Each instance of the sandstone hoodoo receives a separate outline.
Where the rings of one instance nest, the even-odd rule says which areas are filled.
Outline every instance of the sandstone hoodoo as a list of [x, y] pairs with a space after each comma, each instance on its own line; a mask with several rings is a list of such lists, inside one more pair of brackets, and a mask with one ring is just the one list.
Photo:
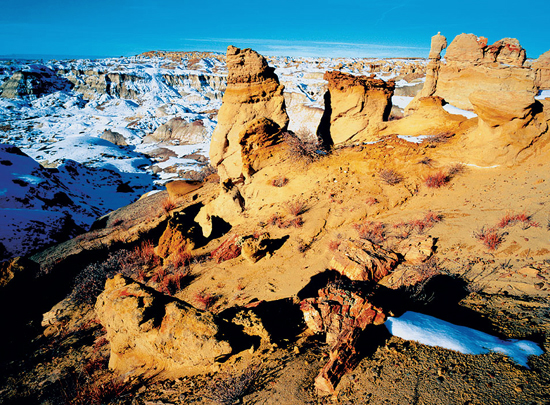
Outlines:
[[321, 138], [328, 139], [335, 145], [349, 142], [377, 140], [376, 133], [378, 124], [388, 119], [392, 105], [391, 100], [396, 84], [391, 80], [386, 82], [373, 76], [355, 76], [337, 71], [331, 71], [324, 74], [324, 79], [328, 81], [328, 92], [325, 98], [325, 112], [318, 131]]
[[286, 129], [289, 120], [286, 112], [283, 93], [284, 86], [280, 85], [273, 68], [269, 67], [264, 57], [250, 49], [240, 49], [229, 45], [227, 52], [227, 67], [228, 71], [227, 88], [223, 97], [223, 103], [218, 115], [218, 123], [212, 135], [210, 150], [211, 164], [216, 167], [222, 180], [229, 179], [237, 179], [243, 176], [240, 138], [241, 132], [246, 128], [248, 124], [256, 119], [265, 118], [269, 119], [278, 125], [282, 130]]

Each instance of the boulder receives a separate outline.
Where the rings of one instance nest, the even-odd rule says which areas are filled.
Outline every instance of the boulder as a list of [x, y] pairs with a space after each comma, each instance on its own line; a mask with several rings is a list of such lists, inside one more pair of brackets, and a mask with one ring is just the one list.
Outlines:
[[158, 245], [155, 249], [155, 254], [162, 258], [166, 258], [174, 253], [189, 251], [194, 248], [197, 240], [202, 238], [201, 231], [198, 226], [189, 215], [181, 213], [176, 213], [169, 220], [165, 230], [161, 236]]
[[210, 156], [211, 164], [217, 168], [222, 181], [228, 179], [238, 179], [243, 175], [242, 170], [241, 146], [240, 142], [242, 133], [247, 127], [249, 123], [259, 118], [267, 118], [277, 124], [282, 130], [286, 129], [289, 120], [286, 112], [283, 92], [284, 86], [280, 85], [273, 68], [269, 67], [265, 59], [253, 50], [247, 49], [242, 50], [230, 45], [227, 50], [227, 67], [228, 71], [227, 88], [224, 94], [222, 106], [218, 114], [218, 124], [213, 132], [210, 148]]
[[487, 43], [486, 38], [478, 37], [473, 34], [460, 34], [454, 39], [448, 47], [445, 56], [446, 62], [456, 62], [479, 63], [483, 61], [484, 55], [483, 49], [486, 47]]
[[154, 290], [120, 275], [106, 281], [105, 289], [98, 298], [95, 307], [98, 318], [107, 331], [107, 338], [110, 342], [111, 354], [108, 367], [120, 373], [137, 374], [155, 374], [162, 371], [183, 374], [213, 370], [217, 358], [230, 354], [232, 349], [228, 342], [219, 339], [220, 328], [217, 319], [212, 313], [198, 309], [185, 302], [161, 294]]
[[388, 119], [392, 107], [391, 100], [396, 84], [391, 80], [386, 82], [373, 76], [355, 76], [337, 71], [325, 72], [324, 79], [328, 81], [328, 91], [325, 97], [325, 112], [321, 123], [328, 123], [328, 128], [319, 128], [320, 135], [324, 139], [330, 138], [334, 145], [348, 142], [377, 140], [376, 134], [378, 124]]
[[116, 145], [121, 146], [126, 146], [128, 145], [123, 135], [117, 132], [109, 130], [105, 130], [101, 136], [100, 137], [101, 139], [106, 140]]
[[199, 181], [191, 180], [175, 180], [165, 184], [169, 197], [173, 199], [176, 199], [186, 195], [202, 187], [203, 187], [203, 182]]
[[241, 245], [241, 255], [251, 263], [255, 263], [268, 254], [269, 233], [264, 233], [258, 236], [254, 235], [250, 235], [242, 237], [240, 247]]

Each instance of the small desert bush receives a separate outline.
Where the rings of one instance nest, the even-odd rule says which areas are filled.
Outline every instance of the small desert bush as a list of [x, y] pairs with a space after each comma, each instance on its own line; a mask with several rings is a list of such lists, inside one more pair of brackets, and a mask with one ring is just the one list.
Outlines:
[[178, 269], [189, 265], [193, 258], [191, 254], [184, 245], [179, 248], [179, 249], [170, 256], [170, 263], [174, 268]]
[[333, 240], [329, 242], [328, 248], [330, 251], [334, 251], [338, 250], [339, 247], [341, 243], [340, 241]]
[[370, 197], [366, 199], [365, 203], [370, 206], [374, 205], [379, 203], [379, 202], [376, 198], [372, 197]]
[[381, 180], [385, 183], [389, 185], [396, 185], [402, 182], [403, 181], [403, 177], [393, 169], [383, 169], [378, 172], [378, 175]]
[[386, 228], [385, 224], [378, 222], [366, 221], [359, 224], [355, 224], [354, 227], [358, 233], [360, 238], [364, 239], [376, 244], [382, 244], [386, 239]]
[[189, 274], [188, 268], [183, 270], [179, 270], [174, 273], [166, 275], [162, 280], [160, 287], [160, 291], [168, 295], [173, 295], [180, 291], [188, 284]]
[[214, 403], [225, 405], [240, 403], [240, 400], [246, 395], [252, 393], [256, 382], [260, 374], [260, 368], [257, 366], [251, 366], [245, 368], [241, 373], [233, 372], [232, 373], [228, 372], [221, 374], [208, 385], [204, 396]]
[[141, 265], [152, 266], [156, 266], [160, 264], [160, 258], [155, 254], [154, 249], [154, 244], [149, 240], [144, 241], [134, 249], [134, 255], [136, 256], [137, 262]]
[[286, 177], [282, 176], [278, 176], [271, 181], [271, 185], [275, 187], [284, 187], [287, 183], [288, 185], [288, 180]]
[[504, 240], [504, 234], [496, 228], [486, 228], [484, 225], [479, 231], [475, 231], [473, 235], [475, 239], [481, 241], [490, 251], [497, 250], [500, 245]]
[[421, 164], [422, 164], [429, 167], [433, 167], [434, 162], [433, 159], [432, 159], [428, 157], [425, 157], [416, 163]]
[[531, 227], [540, 227], [539, 223], [532, 221], [532, 216], [526, 213], [514, 214], [508, 213], [498, 222], [497, 227], [499, 228], [503, 228], [514, 225], [518, 223], [522, 225], [522, 229], [527, 229]]
[[163, 212], [164, 211], [167, 215], [171, 211], [177, 206], [171, 197], [167, 197], [163, 200], [162, 205]]
[[306, 203], [302, 200], [300, 199], [296, 199], [298, 200], [288, 201], [284, 203], [284, 206], [288, 214], [295, 216], [299, 216], [307, 211], [307, 207]]
[[429, 136], [424, 139], [422, 143], [425, 144], [439, 144], [448, 142], [453, 135], [452, 133], [448, 132], [444, 133], [442, 133], [434, 135]]
[[449, 167], [448, 171], [447, 172], [450, 177], [453, 177], [457, 175], [462, 174], [466, 171], [466, 167], [464, 164], [460, 163], [456, 163]]
[[108, 404], [119, 398], [130, 390], [130, 386], [119, 378], [112, 377], [102, 382], [84, 373], [79, 375], [71, 375], [61, 382], [62, 393], [65, 404], [76, 405], [99, 405]]
[[447, 174], [440, 170], [434, 174], [427, 176], [424, 181], [425, 185], [430, 188], [439, 188], [448, 184], [450, 180], [450, 178]]
[[416, 232], [420, 234], [430, 229], [437, 223], [443, 221], [443, 216], [430, 211], [422, 218], [418, 219], [414, 219], [407, 222], [400, 222], [393, 225], [393, 228], [401, 231], [398, 237], [403, 239], [408, 237], [411, 233]]
[[323, 155], [317, 151], [319, 151], [319, 143], [316, 137], [312, 136], [305, 136], [301, 138], [290, 132], [283, 133], [283, 138], [288, 147], [289, 156], [291, 161], [296, 162], [302, 162], [308, 164], [318, 159]]

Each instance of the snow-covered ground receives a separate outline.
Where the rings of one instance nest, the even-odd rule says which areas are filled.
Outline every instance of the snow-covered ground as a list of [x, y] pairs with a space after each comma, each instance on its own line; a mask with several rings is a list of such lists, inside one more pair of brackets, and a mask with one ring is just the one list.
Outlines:
[[429, 346], [436, 346], [466, 354], [476, 355], [491, 352], [497, 352], [508, 356], [518, 364], [527, 367], [528, 356], [543, 354], [543, 350], [534, 342], [526, 340], [505, 340], [471, 328], [450, 323], [434, 317], [414, 312], [409, 310], [399, 317], [389, 317], [385, 323], [385, 325], [391, 334], [406, 340], [413, 340]]

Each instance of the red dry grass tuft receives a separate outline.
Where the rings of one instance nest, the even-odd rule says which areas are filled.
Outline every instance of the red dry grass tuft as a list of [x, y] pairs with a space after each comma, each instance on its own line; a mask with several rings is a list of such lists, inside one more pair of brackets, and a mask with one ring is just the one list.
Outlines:
[[449, 167], [448, 171], [447, 171], [449, 176], [452, 177], [463, 173], [466, 171], [466, 167], [464, 164], [460, 163], [456, 163]]
[[269, 225], [273, 226], [277, 226], [282, 227], [279, 225], [281, 225], [283, 221], [282, 217], [278, 214], [273, 214], [272, 216], [268, 218], [267, 223]]
[[360, 238], [367, 240], [373, 243], [380, 244], [385, 241], [386, 237], [385, 224], [378, 222], [366, 221], [360, 224], [355, 224], [354, 227], [357, 231]]
[[450, 180], [450, 178], [447, 174], [442, 171], [438, 171], [437, 173], [427, 176], [424, 181], [426, 186], [430, 188], [439, 188], [448, 184]]
[[524, 213], [514, 215], [510, 213], [508, 213], [500, 220], [496, 226], [499, 228], [504, 228], [508, 226], [512, 226], [520, 222], [523, 229], [527, 229], [531, 227], [540, 227], [539, 223], [532, 221], [532, 216], [524, 212]]
[[183, 270], [167, 276], [163, 279], [160, 290], [164, 293], [169, 294], [167, 295], [172, 295], [176, 293], [182, 289], [186, 284], [189, 273], [188, 270]]
[[179, 249], [170, 256], [170, 261], [173, 266], [177, 269], [178, 268], [187, 266], [191, 261], [192, 259], [192, 255], [186, 250], [185, 246], [181, 246]]
[[165, 213], [167, 213], [167, 214], [176, 207], [175, 203], [172, 199], [171, 197], [168, 197], [164, 199], [162, 203], [162, 207]]
[[139, 246], [135, 247], [134, 254], [142, 264], [153, 266], [156, 266], [160, 264], [160, 258], [155, 254], [154, 250], [154, 246], [150, 239], [142, 242]]
[[157, 268], [152, 277], [151, 280], [153, 282], [159, 283], [163, 281], [166, 276], [166, 270], [164, 267], [161, 267]]
[[488, 228], [482, 227], [481, 230], [474, 232], [474, 237], [478, 240], [482, 242], [489, 250], [494, 250], [498, 249], [499, 245], [504, 241], [504, 235], [495, 228]]
[[294, 216], [298, 216], [306, 212], [307, 208], [306, 203], [299, 199], [292, 201], [288, 201], [284, 203], [284, 206], [289, 214]]
[[198, 304], [200, 309], [207, 310], [213, 306], [217, 300], [219, 298], [214, 295], [206, 292], [206, 290], [201, 290], [194, 295], [194, 301]]
[[341, 243], [340, 241], [336, 241], [332, 240], [334, 241], [330, 241], [328, 247], [330, 251], [336, 251], [340, 245]]

